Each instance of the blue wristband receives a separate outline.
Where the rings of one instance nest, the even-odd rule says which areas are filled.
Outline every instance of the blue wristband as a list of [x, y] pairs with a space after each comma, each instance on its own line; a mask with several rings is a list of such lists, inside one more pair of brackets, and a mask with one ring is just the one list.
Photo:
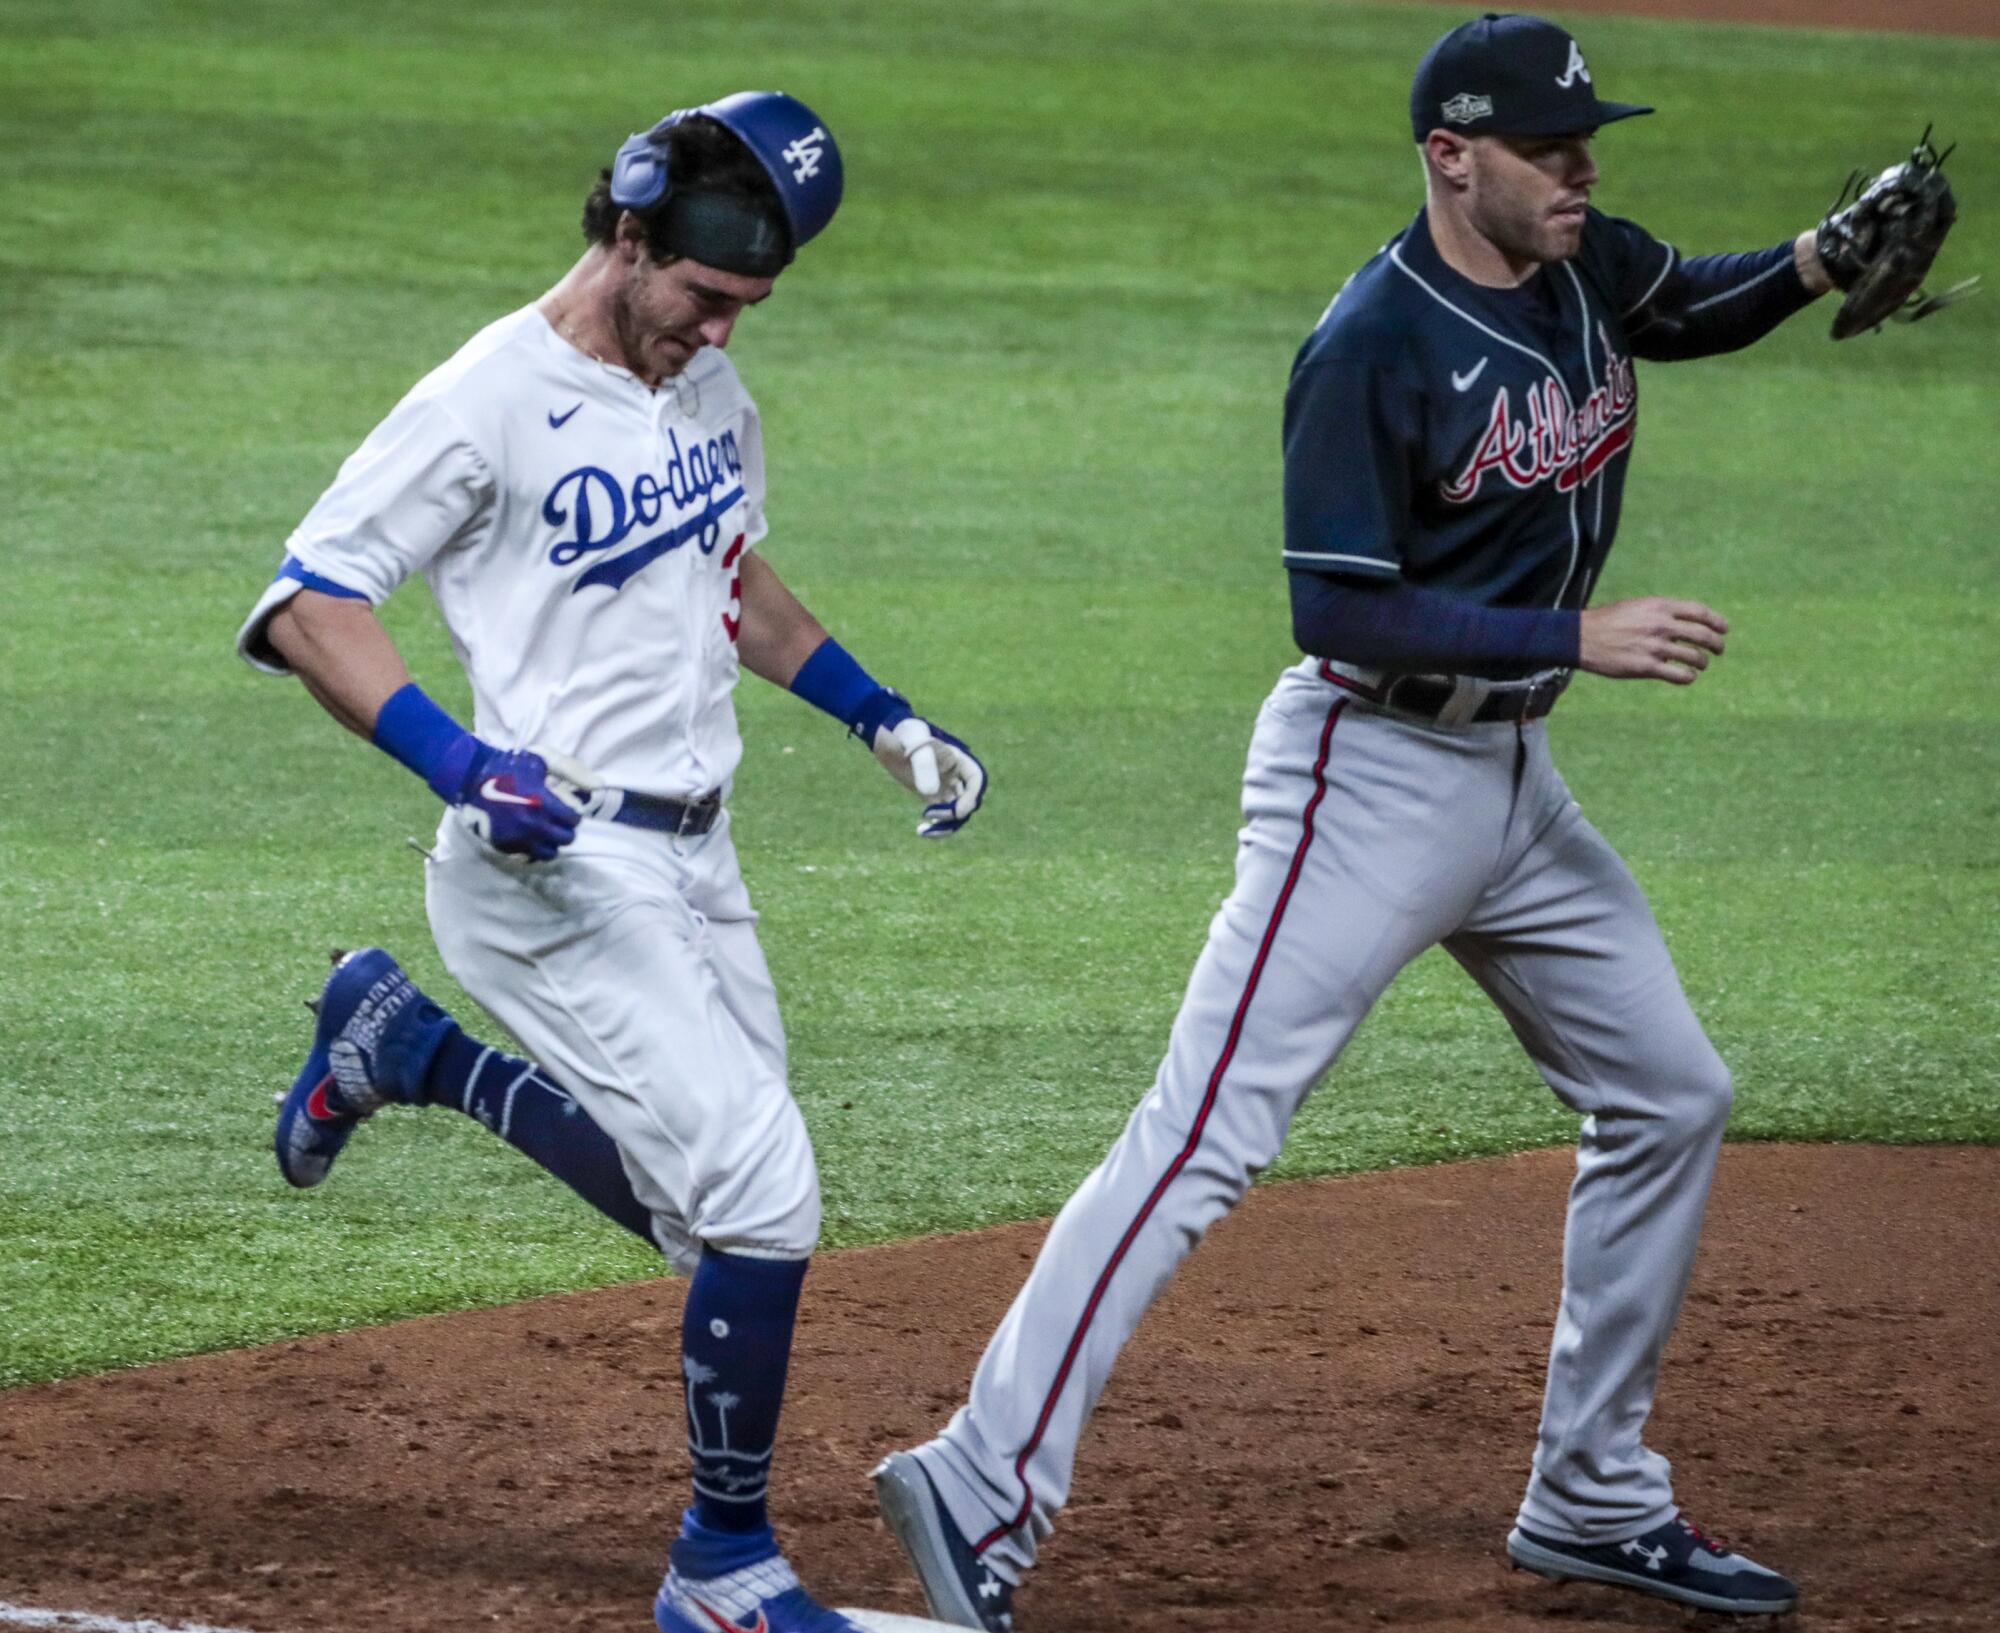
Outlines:
[[816, 648], [797, 672], [789, 689], [796, 695], [858, 732], [864, 718], [879, 707], [881, 696], [889, 691], [866, 672], [831, 636]]
[[399, 689], [382, 705], [370, 741], [421, 777], [447, 804], [459, 801], [469, 773], [485, 746], [412, 682]]

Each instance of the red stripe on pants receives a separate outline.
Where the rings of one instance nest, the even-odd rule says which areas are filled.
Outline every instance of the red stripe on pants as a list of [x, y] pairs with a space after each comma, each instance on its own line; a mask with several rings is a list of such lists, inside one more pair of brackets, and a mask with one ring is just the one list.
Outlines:
[[1187, 1140], [1119, 1240], [1095, 1284], [1068, 1345], [1030, 1437], [1013, 1465], [1025, 1493], [1018, 1512], [972, 1544], [975, 1556], [1027, 1521], [1034, 1499], [1026, 1475], [1026, 1465], [1041, 1441], [1090, 1327], [1113, 1278], [1136, 1237], [1167, 1190], [1198, 1147], [1224, 1077], [1236, 1051], [1268, 957], [1312, 843], [1316, 813], [1327, 791], [1324, 776], [1335, 726], [1349, 700], [1342, 698], [1329, 708], [1312, 774], [1315, 787], [1302, 815], [1303, 830], [1236, 1009], [1222, 1051], [1209, 1078], [1204, 1097]]

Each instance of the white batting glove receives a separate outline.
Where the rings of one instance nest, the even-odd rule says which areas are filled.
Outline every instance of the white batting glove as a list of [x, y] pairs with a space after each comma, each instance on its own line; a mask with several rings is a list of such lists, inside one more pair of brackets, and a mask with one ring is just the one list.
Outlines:
[[923, 837], [945, 837], [961, 828], [981, 806], [988, 777], [983, 766], [963, 741], [913, 713], [893, 725], [886, 723], [876, 729], [869, 746], [877, 759], [899, 783], [927, 802], [916, 832]]
[[545, 786], [560, 799], [581, 815], [590, 814], [589, 807], [597, 791], [605, 785], [602, 776], [573, 756], [541, 746], [534, 746], [529, 750], [542, 759], [546, 767]]

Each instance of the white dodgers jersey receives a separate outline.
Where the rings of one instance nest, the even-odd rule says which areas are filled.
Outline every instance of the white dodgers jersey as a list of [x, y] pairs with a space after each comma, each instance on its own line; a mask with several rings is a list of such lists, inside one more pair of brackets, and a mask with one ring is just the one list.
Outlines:
[[684, 798], [726, 787], [742, 754], [732, 696], [738, 672], [741, 555], [766, 534], [764, 470], [758, 412], [724, 353], [707, 347], [659, 391], [571, 346], [532, 305], [490, 325], [414, 388], [354, 453], [287, 542], [288, 560], [239, 633], [238, 650], [259, 669], [287, 672], [262, 635], [270, 614], [306, 585], [381, 603], [412, 571], [425, 574], [475, 692], [474, 732], [499, 748], [549, 747], [579, 757], [614, 787]]

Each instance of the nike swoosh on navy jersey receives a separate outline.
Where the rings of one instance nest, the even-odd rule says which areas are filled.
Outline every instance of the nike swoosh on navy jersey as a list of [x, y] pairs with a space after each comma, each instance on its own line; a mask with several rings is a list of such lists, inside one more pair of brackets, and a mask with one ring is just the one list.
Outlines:
[[1479, 378], [1491, 358], [1483, 356], [1478, 365], [1468, 372], [1462, 375], [1456, 371], [1452, 372], [1451, 378], [1454, 389], [1461, 393], [1469, 391]]

